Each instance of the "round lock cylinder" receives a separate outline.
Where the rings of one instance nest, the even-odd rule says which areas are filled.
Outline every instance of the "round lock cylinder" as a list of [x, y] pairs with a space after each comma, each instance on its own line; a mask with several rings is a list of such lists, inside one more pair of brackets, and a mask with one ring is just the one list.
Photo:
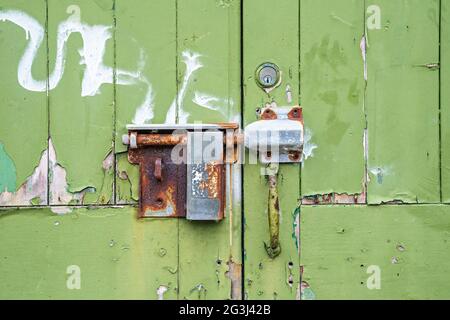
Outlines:
[[280, 76], [280, 72], [278, 66], [272, 63], [262, 63], [257, 69], [256, 72], [256, 79], [259, 86], [266, 89], [268, 88], [272, 88], [279, 84]]

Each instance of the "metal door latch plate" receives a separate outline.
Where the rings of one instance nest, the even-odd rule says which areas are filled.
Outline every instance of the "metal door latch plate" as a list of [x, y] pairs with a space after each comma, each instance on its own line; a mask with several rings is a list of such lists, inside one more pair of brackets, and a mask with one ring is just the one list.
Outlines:
[[298, 163], [302, 161], [303, 145], [303, 123], [302, 108], [297, 106], [295, 107], [279, 107], [275, 108], [267, 107], [261, 110], [261, 119], [248, 125], [245, 129], [245, 142], [246, 146], [251, 152], [255, 152], [259, 154], [259, 161], [264, 164], [273, 163]]
[[225, 150], [233, 149], [232, 154], [237, 155], [237, 134], [238, 124], [181, 125], [127, 125], [128, 134], [123, 136], [123, 143], [129, 146], [128, 155], [129, 162], [140, 165], [140, 186], [139, 217], [157, 217], [161, 218], [178, 217], [185, 217], [189, 220], [220, 220], [224, 218], [225, 196], [225, 164], [236, 162], [236, 157], [225, 157]]

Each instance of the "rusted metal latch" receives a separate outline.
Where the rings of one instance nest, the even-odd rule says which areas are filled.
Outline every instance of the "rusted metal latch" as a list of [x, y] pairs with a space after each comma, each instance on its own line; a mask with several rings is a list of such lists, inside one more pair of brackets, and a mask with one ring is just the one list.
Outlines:
[[238, 150], [237, 146], [240, 135], [237, 133], [238, 125], [233, 123], [218, 124], [160, 125], [156, 124], [144, 125], [127, 125], [128, 133], [123, 136], [123, 143], [129, 146], [128, 155], [129, 162], [140, 165], [140, 182], [139, 217], [185, 217], [189, 220], [221, 220], [224, 216], [226, 182], [225, 171], [225, 165], [236, 162]]
[[245, 128], [245, 143], [249, 150], [259, 156], [259, 161], [268, 165], [265, 169], [265, 174], [268, 178], [269, 191], [268, 194], [268, 216], [270, 239], [269, 243], [265, 243], [265, 248], [268, 254], [272, 259], [278, 256], [281, 252], [281, 248], [279, 236], [280, 206], [278, 192], [278, 171], [280, 163], [299, 163], [302, 161], [303, 147], [303, 123], [302, 108], [298, 107], [280, 107], [275, 108], [267, 107], [260, 111], [260, 120], [253, 123]]

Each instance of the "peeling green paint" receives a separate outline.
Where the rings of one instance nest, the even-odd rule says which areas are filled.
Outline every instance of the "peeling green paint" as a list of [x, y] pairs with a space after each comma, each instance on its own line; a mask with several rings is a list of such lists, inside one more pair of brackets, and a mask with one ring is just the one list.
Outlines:
[[366, 105], [368, 128], [368, 174], [370, 180], [368, 184], [368, 202], [372, 204], [396, 200], [408, 203], [440, 203], [439, 176], [439, 71], [417, 66], [439, 61], [439, 1], [412, 0], [407, 2], [402, 1], [380, 0], [378, 1], [366, 1], [367, 6], [374, 4], [380, 7], [382, 13], [381, 20], [381, 29], [368, 30], [367, 67], [368, 76]]
[[301, 295], [300, 300], [316, 300], [316, 297], [314, 291], [310, 288], [308, 283], [306, 282], [302, 282], [301, 285]]
[[132, 203], [136, 203], [139, 199], [139, 167], [135, 165], [129, 164], [127, 153], [116, 154], [117, 163], [116, 168], [117, 166], [116, 185], [116, 196], [117, 194], [116, 202], [120, 204]]
[[[59, 28], [64, 21], [73, 21], [73, 25], [68, 26], [69, 39], [65, 44], [64, 73], [54, 89], [49, 91], [50, 135], [58, 155], [58, 163], [66, 169], [68, 186], [68, 191], [72, 193], [79, 192], [88, 187], [95, 188], [95, 192], [86, 194], [84, 204], [109, 203], [113, 197], [111, 188], [101, 187], [113, 182], [114, 174], [107, 172], [108, 178], [105, 182], [105, 173], [102, 166], [103, 160], [113, 145], [114, 109], [114, 103], [112, 71], [114, 64], [113, 41], [112, 37], [113, 17], [113, 0], [101, 0], [97, 1], [81, 0], [76, 1], [64, 0], [48, 0], [48, 33], [49, 69], [50, 73], [55, 70], [57, 57], [62, 54], [58, 45], [61, 37], [58, 36]], [[103, 55], [100, 62], [104, 68], [92, 69], [87, 64], [94, 51], [101, 51], [103, 40], [105, 46]], [[104, 77], [103, 81], [111, 83], [103, 83], [97, 91], [92, 92], [96, 84], [95, 77]], [[75, 26], [83, 24], [82, 30], [91, 30], [84, 34]], [[111, 67], [110, 80], [104, 70]], [[98, 32], [102, 28], [108, 28], [102, 33]], [[89, 74], [94, 71], [98, 74]]]
[[[25, 30], [14, 22], [0, 19], [0, 47], [2, 48], [0, 56], [0, 140], [15, 166], [16, 176], [15, 185], [11, 191], [16, 191], [34, 171], [41, 157], [42, 153], [47, 147], [48, 120], [47, 113], [47, 98], [45, 92], [36, 92], [27, 90], [19, 85], [19, 64], [29, 43]], [[45, 0], [28, 1], [24, 0], [2, 0], [0, 10], [14, 9], [22, 12], [32, 17], [44, 27], [46, 19]], [[47, 76], [46, 63], [46, 40], [45, 37], [37, 51], [30, 71], [34, 78], [45, 80]], [[25, 199], [17, 204], [24, 205], [30, 205]], [[6, 174], [2, 171], [0, 175]]]
[[16, 170], [13, 162], [9, 155], [7, 154], [3, 144], [0, 141], [0, 192], [8, 191], [9, 192], [15, 192], [16, 188]]

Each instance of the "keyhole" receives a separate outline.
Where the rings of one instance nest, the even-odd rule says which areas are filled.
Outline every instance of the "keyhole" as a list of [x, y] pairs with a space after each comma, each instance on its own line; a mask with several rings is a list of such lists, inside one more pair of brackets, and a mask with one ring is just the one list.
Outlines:
[[256, 80], [259, 86], [263, 88], [270, 88], [276, 85], [279, 80], [280, 73], [278, 68], [275, 64], [271, 63], [264, 63], [257, 68], [256, 73]]

